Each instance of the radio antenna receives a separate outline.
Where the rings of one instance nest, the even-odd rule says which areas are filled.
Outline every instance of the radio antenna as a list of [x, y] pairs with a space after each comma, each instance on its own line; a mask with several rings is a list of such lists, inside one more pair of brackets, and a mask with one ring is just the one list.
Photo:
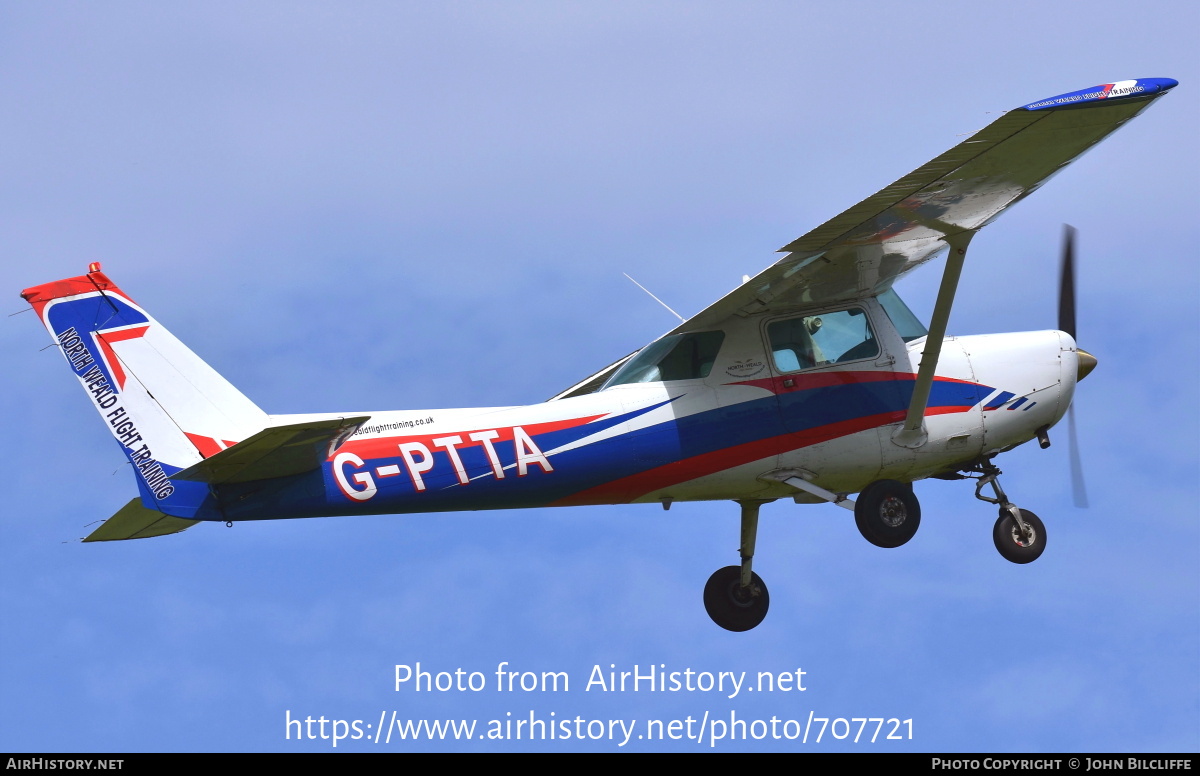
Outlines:
[[664, 302], [647, 289], [626, 273], [622, 273], [623, 275], [651, 297], [682, 322], [686, 322], [686, 319], [670, 307]]

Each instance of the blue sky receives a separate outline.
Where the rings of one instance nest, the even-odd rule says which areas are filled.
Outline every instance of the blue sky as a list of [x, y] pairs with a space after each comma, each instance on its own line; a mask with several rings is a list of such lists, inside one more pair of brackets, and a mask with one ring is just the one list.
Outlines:
[[[1194, 751], [1200, 748], [1200, 576], [1197, 267], [1198, 15], [1192, 3], [1005, 4], [613, 3], [95, 4], [13, 3], [0, 8], [0, 168], [0, 275], [15, 313], [21, 288], [82, 272], [91, 260], [269, 413], [506, 405], [540, 401], [673, 326], [673, 318], [621, 276], [627, 271], [682, 314], [694, 313], [776, 259], [773, 251], [945, 150], [1005, 110], [1058, 93], [1130, 77], [1176, 77], [1177, 89], [976, 238], [949, 329], [960, 334], [1052, 328], [1061, 223], [1078, 227], [1080, 343], [1101, 360], [1076, 397], [1092, 509], [1072, 508], [1066, 445], [1018, 450], [1000, 459], [1009, 495], [1048, 524], [1048, 551], [1028, 568], [1002, 561], [990, 540], [994, 512], [964, 483], [918, 482], [924, 525], [912, 543], [890, 552], [866, 544], [843, 509], [778, 502], [764, 507], [755, 566], [771, 587], [771, 613], [756, 631], [731, 635], [707, 620], [699, 595], [710, 572], [736, 561], [737, 506], [727, 503], [352, 518], [199, 526], [177, 537], [87, 546], [74, 542], [136, 493], [120, 454], [31, 313], [4, 319], [8, 489], [0, 536], [0, 751], [299, 751], [331, 749], [331, 741], [285, 740], [285, 714], [377, 722], [382, 711], [413, 719], [621, 719], [871, 717], [913, 719], [912, 742], [718, 741], [717, 751]], [[806, 673], [804, 693], [604, 693], [584, 688], [592, 668]], [[567, 672], [568, 692], [395, 692], [395, 664], [492, 674], [506, 660], [512, 670]], [[337, 751], [622, 749], [610, 740], [375, 743], [343, 740]], [[901, 295], [926, 316], [940, 275], [932, 266], [899, 284]], [[708, 743], [633, 741], [625, 750], [699, 750]]]

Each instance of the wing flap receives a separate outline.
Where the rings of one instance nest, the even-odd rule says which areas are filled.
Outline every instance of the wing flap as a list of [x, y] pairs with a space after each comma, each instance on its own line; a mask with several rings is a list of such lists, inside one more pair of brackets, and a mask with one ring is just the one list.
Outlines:
[[140, 498], [135, 498], [85, 538], [83, 542], [111, 541], [146, 538], [171, 534], [183, 531], [200, 522], [171, 516], [145, 507]]
[[337, 447], [371, 416], [338, 417], [270, 427], [175, 474], [171, 478], [216, 484], [242, 482], [287, 476], [317, 469]]

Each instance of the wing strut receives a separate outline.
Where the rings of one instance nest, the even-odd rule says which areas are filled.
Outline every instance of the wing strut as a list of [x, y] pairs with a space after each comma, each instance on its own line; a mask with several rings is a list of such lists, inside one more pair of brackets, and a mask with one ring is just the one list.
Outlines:
[[914, 448], [924, 445], [928, 437], [924, 421], [924, 416], [946, 331], [949, 317], [968, 246], [976, 231], [965, 231], [943, 237], [949, 248], [942, 279], [921, 358], [911, 400], [903, 427], [893, 434], [892, 441], [899, 446]]

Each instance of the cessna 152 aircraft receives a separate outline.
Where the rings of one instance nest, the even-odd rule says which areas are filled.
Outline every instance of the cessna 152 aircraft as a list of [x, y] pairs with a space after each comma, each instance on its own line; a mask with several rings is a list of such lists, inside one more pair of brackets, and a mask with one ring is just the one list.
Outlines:
[[[133, 467], [140, 494], [83, 541], [103, 541], [158, 536], [182, 531], [197, 522], [580, 505], [732, 500], [741, 506], [741, 563], [718, 570], [704, 588], [705, 609], [719, 626], [738, 632], [755, 627], [768, 612], [769, 592], [752, 567], [760, 504], [787, 496], [805, 503], [831, 502], [852, 510], [862, 537], [880, 547], [898, 547], [913, 537], [921, 518], [911, 482], [928, 477], [977, 479], [976, 496], [1000, 507], [992, 538], [1002, 556], [1018, 564], [1034, 561], [1046, 546], [1046, 528], [1037, 516], [1012, 504], [999, 484], [995, 456], [1035, 438], [1048, 445], [1047, 432], [1069, 411], [1076, 385], [1097, 363], [1075, 341], [1072, 248], [1065, 248], [1059, 330], [947, 338], [946, 325], [968, 246], [977, 231], [1172, 88], [1176, 80], [1151, 78], [1118, 82], [1044, 99], [1008, 112], [967, 140], [781, 249], [785, 257], [641, 350], [601, 370], [544, 403], [523, 407], [268, 415], [181, 343], [93, 264], [86, 274], [30, 288], [21, 293], [39, 315]], [[891, 290], [895, 279], [948, 250], [944, 274], [928, 329]]]

